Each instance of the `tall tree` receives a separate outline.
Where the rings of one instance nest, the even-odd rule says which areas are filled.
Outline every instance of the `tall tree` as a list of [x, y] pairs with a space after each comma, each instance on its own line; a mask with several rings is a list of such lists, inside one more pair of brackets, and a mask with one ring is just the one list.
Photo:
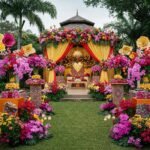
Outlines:
[[119, 18], [125, 15], [127, 15], [131, 17], [140, 23], [143, 28], [142, 30], [142, 34], [143, 34], [150, 37], [150, 32], [149, 28], [150, 24], [150, 0], [84, 0], [85, 4], [88, 6], [97, 6], [106, 7], [110, 12], [112, 14], [117, 16], [117, 18]]
[[105, 29], [109, 28], [114, 29], [117, 33], [117, 35], [121, 38], [123, 43], [129, 44], [135, 47], [136, 47], [136, 43], [135, 39], [136, 39], [142, 34], [143, 28], [140, 23], [141, 22], [137, 21], [131, 17], [127, 17], [123, 16], [121, 17], [115, 22], [110, 23], [105, 25], [104, 28]]
[[7, 19], [5, 18], [10, 15], [14, 18], [16, 23], [18, 23], [18, 48], [19, 50], [21, 46], [22, 30], [25, 22], [26, 21], [22, 19], [26, 18], [30, 23], [30, 24], [35, 25], [38, 27], [39, 31], [40, 31], [44, 30], [44, 26], [41, 19], [38, 15], [37, 13], [45, 13], [49, 14], [52, 18], [55, 18], [57, 13], [56, 10], [55, 6], [50, 2], [43, 0], [0, 0], [0, 4], [1, 16], [3, 19]]
[[17, 27], [15, 23], [11, 22], [10, 22], [6, 20], [7, 21], [0, 21], [0, 33], [3, 33], [1, 34], [8, 32], [9, 32], [13, 33], [17, 31]]

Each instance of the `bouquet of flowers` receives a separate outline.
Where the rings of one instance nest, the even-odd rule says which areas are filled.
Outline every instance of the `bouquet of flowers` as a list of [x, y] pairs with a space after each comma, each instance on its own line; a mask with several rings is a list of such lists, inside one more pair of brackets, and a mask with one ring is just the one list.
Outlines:
[[99, 74], [101, 70], [101, 67], [99, 65], [95, 65], [91, 67], [91, 71], [94, 73]]
[[[30, 67], [34, 68], [34, 71], [39, 71], [38, 70], [38, 69], [45, 68], [47, 65], [47, 60], [41, 55], [32, 55], [28, 57], [28, 62], [30, 66]], [[34, 72], [36, 73], [38, 72]]]
[[57, 74], [63, 74], [65, 70], [65, 67], [62, 65], [57, 65], [55, 68], [56, 75]]
[[129, 67], [130, 63], [129, 59], [125, 56], [121, 55], [117, 54], [119, 55], [113, 56], [108, 60], [109, 66], [111, 68], [117, 69], [118, 68]]
[[97, 100], [105, 100], [105, 85], [102, 83], [98, 83], [94, 84], [94, 83], [88, 86], [88, 87], [90, 91], [89, 92], [90, 95]]
[[43, 92], [47, 97], [48, 99], [54, 101], [58, 101], [62, 98], [63, 98], [66, 93], [66, 86], [62, 84], [57, 84], [57, 83], [55, 80], [54, 82], [48, 85], [48, 87], [43, 90]]

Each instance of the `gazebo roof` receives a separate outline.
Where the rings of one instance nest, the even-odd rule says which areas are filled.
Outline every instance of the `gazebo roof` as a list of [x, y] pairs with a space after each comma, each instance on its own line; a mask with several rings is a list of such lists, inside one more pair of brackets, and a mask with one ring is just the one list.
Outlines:
[[83, 27], [88, 28], [86, 27], [92, 28], [93, 27], [95, 23], [91, 21], [89, 21], [89, 20], [84, 18], [80, 16], [79, 15], [77, 10], [77, 14], [73, 17], [68, 19], [67, 20], [60, 23], [61, 27], [70, 27], [68, 28], [72, 27], [76, 27], [77, 26], [83, 28]]

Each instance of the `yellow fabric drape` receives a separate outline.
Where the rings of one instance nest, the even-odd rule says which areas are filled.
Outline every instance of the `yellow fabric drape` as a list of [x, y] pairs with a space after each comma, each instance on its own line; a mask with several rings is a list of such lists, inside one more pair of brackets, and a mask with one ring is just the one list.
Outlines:
[[[67, 41], [66, 43], [59, 43], [57, 47], [55, 47], [52, 45], [48, 47], [47, 48], [46, 50], [48, 59], [52, 60], [54, 62], [58, 61], [62, 56], [64, 53], [68, 45]], [[46, 82], [51, 83], [54, 81], [55, 77], [55, 75], [54, 70], [51, 70], [51, 71], [47, 69], [46, 70], [46, 80], [45, 78]]]
[[[110, 52], [110, 45], [97, 45], [92, 42], [89, 42], [88, 45], [91, 50], [95, 56], [99, 61], [106, 60], [107, 60], [108, 57]], [[102, 71], [100, 77], [100, 82], [108, 82], [108, 72], [104, 71]]]

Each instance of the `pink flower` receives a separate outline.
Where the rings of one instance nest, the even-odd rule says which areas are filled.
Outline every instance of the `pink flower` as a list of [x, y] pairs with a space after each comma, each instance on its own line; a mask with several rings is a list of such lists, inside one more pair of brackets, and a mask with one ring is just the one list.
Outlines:
[[14, 37], [13, 34], [9, 33], [5, 33], [2, 41], [5, 45], [5, 46], [10, 47], [12, 47], [16, 42]]

